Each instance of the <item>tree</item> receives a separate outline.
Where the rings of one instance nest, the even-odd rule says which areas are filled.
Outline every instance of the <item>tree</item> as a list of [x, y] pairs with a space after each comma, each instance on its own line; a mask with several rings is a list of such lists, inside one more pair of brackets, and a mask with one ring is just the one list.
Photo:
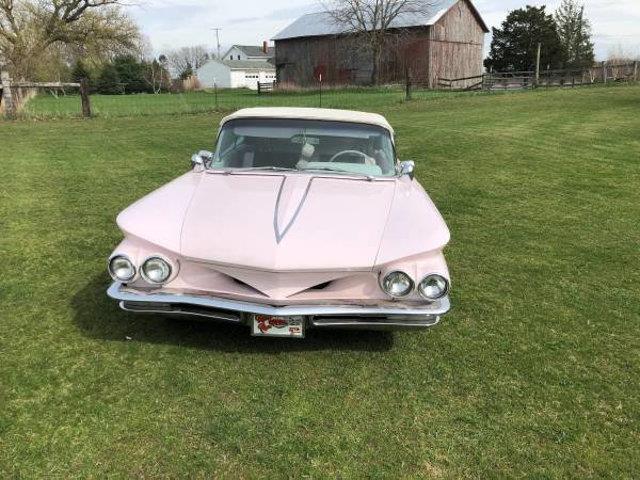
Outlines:
[[120, 8], [120, 0], [0, 0], [0, 54], [8, 63], [14, 78], [33, 78], [40, 62], [54, 48], [61, 45], [84, 50], [86, 46], [102, 49], [113, 47], [133, 47], [139, 36], [137, 26]]
[[404, 15], [418, 15], [427, 11], [431, 3], [424, 0], [328, 0], [322, 4], [336, 24], [344, 31], [362, 37], [371, 56], [371, 83], [375, 85], [379, 83], [379, 77], [382, 51], [388, 32], [395, 20]]
[[170, 79], [167, 71], [158, 61], [154, 60], [151, 62], [144, 60], [140, 60], [133, 55], [129, 54], [115, 57], [113, 61], [109, 62], [104, 65], [97, 81], [97, 89], [100, 94], [125, 94], [148, 93], [159, 93], [163, 90], [167, 90], [170, 86]]
[[519, 9], [510, 12], [500, 28], [493, 28], [493, 38], [489, 57], [485, 61], [485, 67], [500, 71], [530, 71], [535, 69], [538, 43], [541, 43], [541, 64], [543, 68], [559, 68], [563, 67], [564, 54], [562, 46], [553, 17], [546, 13], [546, 6], [538, 7], [528, 6], [524, 9]]
[[151, 60], [153, 61], [145, 63], [144, 76], [144, 80], [151, 89], [153, 93], [158, 94], [169, 89], [171, 85], [171, 79], [168, 71], [162, 61], [162, 55], [161, 58]]
[[168, 52], [162, 56], [166, 58], [174, 76], [185, 79], [192, 75], [194, 71], [198, 69], [208, 61], [210, 57], [205, 46], [199, 45], [198, 46], [184, 47], [174, 50]]
[[574, 0], [563, 0], [555, 14], [555, 18], [558, 32], [565, 55], [565, 66], [568, 68], [583, 69], [592, 67], [595, 60], [594, 45], [591, 40], [591, 27], [589, 22], [584, 13], [584, 5], [579, 4]]
[[115, 58], [113, 64], [117, 72], [118, 78], [120, 83], [124, 89], [125, 93], [143, 93], [149, 91], [144, 76], [146, 64], [142, 62], [132, 55], [123, 55]]
[[97, 80], [97, 92], [104, 95], [112, 95], [124, 93], [123, 87], [120, 81], [117, 69], [113, 63], [107, 63], [103, 68]]
[[73, 82], [80, 83], [84, 79], [90, 79], [91, 75], [87, 68], [82, 60], [78, 60], [74, 66], [71, 72], [71, 78]]

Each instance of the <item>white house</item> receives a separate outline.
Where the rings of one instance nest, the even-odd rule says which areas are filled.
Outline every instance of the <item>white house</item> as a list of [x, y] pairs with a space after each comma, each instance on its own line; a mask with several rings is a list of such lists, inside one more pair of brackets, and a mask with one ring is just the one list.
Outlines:
[[271, 83], [276, 81], [276, 70], [274, 65], [266, 61], [252, 60], [221, 60], [211, 59], [197, 70], [196, 74], [202, 86], [206, 88], [212, 88], [216, 86], [219, 88], [247, 88], [256, 90], [258, 82], [265, 83]]
[[223, 60], [232, 61], [236, 60], [247, 61], [272, 61], [275, 55], [275, 51], [274, 47], [269, 47], [267, 42], [264, 42], [262, 47], [256, 46], [235, 45], [231, 47], [223, 57]]

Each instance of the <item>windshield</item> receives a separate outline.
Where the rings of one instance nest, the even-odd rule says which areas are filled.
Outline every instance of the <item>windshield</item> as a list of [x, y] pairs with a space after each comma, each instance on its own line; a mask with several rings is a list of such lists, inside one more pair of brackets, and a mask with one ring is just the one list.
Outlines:
[[390, 132], [381, 127], [352, 123], [286, 119], [237, 119], [225, 124], [220, 133], [215, 155], [209, 167], [213, 169], [246, 169], [316, 171], [373, 176], [391, 176], [395, 174], [395, 154]]

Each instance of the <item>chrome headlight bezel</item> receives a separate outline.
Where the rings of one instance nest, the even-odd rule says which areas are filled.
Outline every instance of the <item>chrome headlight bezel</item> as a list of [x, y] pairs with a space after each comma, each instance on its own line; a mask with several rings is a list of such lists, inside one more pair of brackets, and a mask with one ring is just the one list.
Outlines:
[[[141, 264], [140, 269], [140, 273], [143, 279], [148, 283], [154, 285], [162, 285], [168, 282], [171, 278], [174, 272], [174, 268], [171, 262], [166, 258], [160, 255], [156, 254], [145, 258]], [[147, 272], [147, 266], [149, 262], [160, 262], [160, 264], [164, 266], [165, 273], [162, 279], [157, 279], [155, 280], [150, 277]]]
[[[450, 290], [450, 283], [448, 279], [442, 275], [434, 273], [425, 276], [420, 282], [417, 287], [417, 291], [422, 298], [429, 301], [436, 301], [441, 299], [448, 295]], [[425, 284], [430, 281], [435, 279], [438, 283], [439, 282], [445, 285], [440, 288], [440, 293], [436, 296], [430, 296], [425, 293]]]
[[[108, 271], [113, 280], [124, 283], [130, 282], [136, 278], [137, 273], [137, 269], [135, 265], [127, 255], [117, 254], [108, 259]], [[126, 277], [121, 277], [116, 274], [116, 269], [113, 263], [120, 260], [124, 261], [128, 264], [131, 271], [131, 275]]]
[[[410, 295], [415, 289], [415, 283], [411, 276], [405, 272], [398, 270], [394, 270], [380, 276], [380, 286], [383, 291], [388, 295], [394, 298], [404, 298]], [[409, 286], [407, 290], [401, 294], [394, 294], [386, 287], [388, 279], [394, 275], [401, 275], [405, 277], [408, 281]]]

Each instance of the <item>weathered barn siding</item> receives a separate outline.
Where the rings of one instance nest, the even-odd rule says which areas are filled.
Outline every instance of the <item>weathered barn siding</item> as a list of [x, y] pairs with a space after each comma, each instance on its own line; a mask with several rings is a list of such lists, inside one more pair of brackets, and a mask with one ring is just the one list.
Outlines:
[[[321, 73], [324, 83], [334, 85], [367, 84], [371, 81], [373, 60], [366, 41], [356, 35], [349, 36], [311, 37], [276, 41], [276, 63], [279, 81], [304, 86], [316, 84]], [[428, 75], [429, 29], [424, 27], [394, 32], [390, 32], [381, 54], [380, 81], [384, 83], [403, 82], [405, 78], [405, 72], [407, 67], [416, 81], [426, 82]]]
[[[430, 85], [437, 85], [438, 78], [464, 78], [483, 74], [483, 52], [485, 32], [479, 23], [467, 1], [465, 0], [457, 3], [431, 28], [430, 51]], [[470, 81], [466, 83], [471, 85], [475, 81]]]
[[290, 83], [305, 86], [316, 83], [321, 74], [324, 83], [333, 84], [342, 84], [365, 83], [370, 80], [371, 72], [371, 65], [370, 56], [356, 37], [349, 36], [333, 36], [329, 37], [312, 37], [284, 40], [276, 42], [276, 64], [279, 82]]
[[[379, 78], [381, 83], [404, 82], [408, 71], [413, 82], [435, 87], [438, 83], [438, 78], [457, 78], [481, 75], [483, 71], [483, 47], [485, 31], [483, 23], [467, 0], [459, 0], [432, 26], [412, 27], [389, 30], [381, 55]], [[275, 41], [277, 74], [279, 82], [304, 86], [316, 85], [321, 74], [324, 83], [340, 85], [357, 84], [368, 84], [371, 80], [373, 60], [366, 40], [356, 35], [328, 35], [324, 36], [289, 38]]]

